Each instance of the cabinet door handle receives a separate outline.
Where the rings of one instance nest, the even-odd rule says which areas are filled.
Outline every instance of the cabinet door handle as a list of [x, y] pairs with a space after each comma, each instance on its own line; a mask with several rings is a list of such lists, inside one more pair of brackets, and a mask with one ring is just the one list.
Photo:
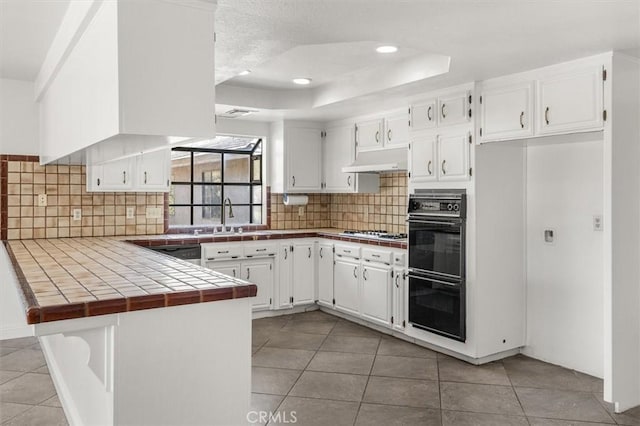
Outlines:
[[286, 247], [284, 250], [284, 259], [286, 260], [288, 257], [288, 252]]
[[548, 126], [550, 124], [549, 119], [549, 112], [550, 108], [548, 107], [546, 107], [545, 112], [545, 121]]
[[365, 267], [363, 270], [363, 278], [366, 282], [367, 278], [367, 271]]
[[379, 143], [379, 139], [380, 133], [378, 130], [375, 135], [376, 144], [377, 143]]
[[350, 188], [351, 185], [351, 176], [350, 174], [347, 178], [347, 183]]
[[441, 172], [442, 170], [443, 175], [446, 175], [446, 170], [445, 168], [446, 160], [443, 160], [442, 163], [441, 168]]
[[250, 270], [251, 269], [247, 268], [247, 280], [250, 279]]
[[225, 251], [217, 251], [218, 254], [226, 254], [230, 252], [227, 250], [223, 250]]
[[428, 121], [432, 121], [433, 117], [432, 116], [432, 106], [429, 106], [427, 110], [427, 115]]
[[400, 274], [396, 274], [395, 279], [395, 284], [396, 288], [399, 288], [399, 285], [398, 280], [400, 276]]
[[432, 175], [432, 170], [431, 168], [432, 164], [432, 160], [429, 160], [427, 166], [427, 170], [429, 175]]
[[388, 141], [391, 141], [392, 137], [392, 130], [390, 129], [388, 129], [387, 135]]
[[292, 186], [296, 187], [295, 186], [296, 180], [295, 181], [295, 176], [292, 176]]
[[353, 274], [355, 278], [358, 278], [357, 271], [358, 267], [356, 266], [354, 269], [354, 270]]
[[97, 185], [100, 186], [101, 180], [100, 182], [100, 178], [97, 178]]
[[147, 184], [147, 171], [145, 171], [144, 174], [144, 184]]
[[311, 258], [312, 251], [311, 247], [308, 247], [308, 258]]
[[445, 110], [446, 104], [443, 103], [441, 106], [441, 114], [442, 118], [446, 118]]
[[520, 115], [520, 124], [522, 129], [524, 129], [524, 114], [525, 114], [523, 110]]
[[323, 248], [321, 247], [319, 251], [319, 254], [320, 258], [323, 258]]
[[236, 272], [235, 267], [234, 269], [232, 269], [233, 276], [235, 279], [236, 275]]
[[123, 171], [123, 184], [126, 184], [126, 171]]

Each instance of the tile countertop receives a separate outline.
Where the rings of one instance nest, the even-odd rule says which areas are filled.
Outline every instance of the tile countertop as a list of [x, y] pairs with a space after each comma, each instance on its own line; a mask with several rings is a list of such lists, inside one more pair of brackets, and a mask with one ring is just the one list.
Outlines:
[[243, 280], [237, 279], [113, 238], [64, 238], [58, 239], [16, 240], [6, 242], [7, 250], [22, 289], [29, 324], [138, 310], [256, 296], [257, 287]]
[[216, 242], [256, 241], [265, 240], [272, 240], [296, 238], [311, 238], [320, 237], [340, 241], [357, 243], [401, 249], [407, 249], [407, 240], [391, 240], [362, 238], [358, 237], [341, 235], [342, 230], [331, 228], [322, 228], [318, 229], [288, 230], [267, 230], [246, 232], [229, 235], [202, 234], [197, 236], [190, 234], [171, 234], [144, 236], [123, 237], [136, 245], [145, 246], [174, 245]]

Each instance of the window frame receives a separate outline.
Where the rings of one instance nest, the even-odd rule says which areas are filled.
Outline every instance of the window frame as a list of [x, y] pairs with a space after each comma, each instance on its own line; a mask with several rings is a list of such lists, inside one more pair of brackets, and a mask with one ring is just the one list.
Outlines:
[[[265, 202], [264, 185], [262, 173], [264, 169], [264, 155], [263, 138], [259, 138], [254, 147], [249, 151], [243, 151], [231, 149], [200, 148], [194, 147], [174, 147], [170, 151], [188, 152], [190, 161], [190, 181], [171, 181], [171, 186], [189, 186], [190, 204], [179, 203], [172, 203], [168, 199], [167, 204], [169, 211], [173, 207], [190, 207], [189, 224], [173, 224], [168, 227], [201, 226], [217, 226], [221, 223], [203, 224], [194, 225], [194, 208], [219, 207], [222, 213], [225, 197], [225, 187], [249, 187], [249, 203], [233, 203], [233, 207], [249, 207], [249, 221], [246, 225], [264, 225], [264, 210]], [[195, 182], [195, 153], [220, 154], [220, 182]], [[242, 156], [248, 157], [249, 165], [249, 182], [225, 182], [225, 155]], [[203, 191], [205, 187], [220, 188], [221, 204], [209, 203], [194, 203], [196, 187], [201, 187]], [[254, 208], [260, 208], [261, 214], [261, 223], [254, 222], [253, 213]], [[260, 187], [261, 195], [261, 202], [254, 202], [254, 187]], [[254, 168], [253, 161], [259, 159], [260, 169], [260, 176], [254, 176]], [[263, 148], [261, 154], [257, 155], [255, 153], [259, 146]], [[204, 191], [202, 197], [204, 202]]]

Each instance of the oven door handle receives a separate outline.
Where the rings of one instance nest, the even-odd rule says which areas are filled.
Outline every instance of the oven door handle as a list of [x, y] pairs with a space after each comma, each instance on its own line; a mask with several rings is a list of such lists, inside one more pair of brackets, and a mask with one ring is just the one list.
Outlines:
[[427, 224], [431, 224], [449, 226], [459, 226], [462, 224], [459, 222], [443, 221], [425, 220], [414, 218], [409, 218], [408, 220], [409, 224], [414, 223]]
[[409, 276], [410, 278], [414, 278], [426, 281], [430, 281], [436, 283], [445, 285], [451, 287], [457, 287], [457, 288], [461, 287], [461, 283], [454, 283], [443, 281], [437, 279], [419, 276], [419, 275], [412, 274], [412, 273], [411, 269], [409, 272]]

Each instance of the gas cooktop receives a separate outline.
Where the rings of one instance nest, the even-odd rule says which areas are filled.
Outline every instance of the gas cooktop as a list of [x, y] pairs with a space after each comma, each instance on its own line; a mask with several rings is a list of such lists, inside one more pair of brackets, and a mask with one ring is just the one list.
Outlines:
[[367, 230], [363, 231], [351, 230], [346, 230], [340, 235], [362, 238], [376, 239], [395, 240], [402, 240], [407, 238], [407, 234], [403, 233], [389, 233], [383, 230]]

